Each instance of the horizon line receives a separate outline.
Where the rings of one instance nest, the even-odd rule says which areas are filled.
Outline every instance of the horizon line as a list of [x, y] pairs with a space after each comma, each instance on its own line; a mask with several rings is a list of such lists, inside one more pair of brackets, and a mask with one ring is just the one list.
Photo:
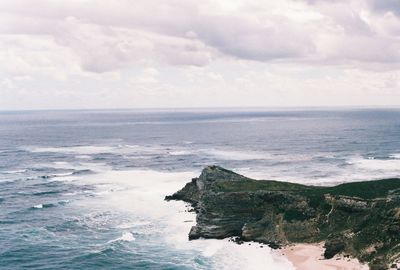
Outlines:
[[156, 110], [163, 111], [190, 111], [213, 110], [308, 110], [351, 109], [388, 109], [386, 110], [400, 109], [400, 105], [389, 105], [391, 106], [383, 105], [332, 105], [328, 106], [212, 106], [208, 107], [204, 106], [194, 107], [141, 107], [131, 108], [127, 107], [117, 108], [62, 108], [58, 109], [54, 108], [42, 108], [20, 109], [0, 109], [0, 112], [29, 112], [52, 111], [158, 111]]

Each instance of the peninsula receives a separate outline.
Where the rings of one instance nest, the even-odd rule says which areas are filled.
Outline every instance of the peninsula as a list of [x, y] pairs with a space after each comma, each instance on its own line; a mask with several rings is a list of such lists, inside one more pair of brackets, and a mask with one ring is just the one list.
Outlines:
[[324, 243], [324, 256], [327, 260], [338, 254], [345, 256], [357, 258], [360, 262], [367, 263], [372, 270], [385, 269], [397, 267], [396, 263], [400, 258], [400, 179], [391, 179], [346, 183], [331, 187], [311, 186], [271, 180], [254, 180], [217, 166], [209, 166], [204, 169], [199, 177], [186, 184], [183, 188], [172, 195], [166, 197], [166, 200], [180, 200], [190, 203], [197, 215], [196, 219], [197, 223], [189, 232], [189, 239], [208, 238], [222, 239], [232, 237], [238, 242], [251, 241], [267, 244], [273, 248], [279, 248], [298, 243]]

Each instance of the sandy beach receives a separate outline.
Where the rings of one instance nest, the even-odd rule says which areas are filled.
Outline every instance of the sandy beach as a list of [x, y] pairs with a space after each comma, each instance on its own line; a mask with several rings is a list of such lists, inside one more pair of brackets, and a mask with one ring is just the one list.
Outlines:
[[331, 259], [324, 259], [323, 256], [324, 249], [323, 246], [323, 242], [318, 244], [297, 244], [288, 246], [281, 250], [282, 255], [285, 255], [292, 263], [297, 270], [324, 269], [325, 270], [369, 270], [368, 266], [360, 263], [357, 259], [353, 258], [346, 258], [342, 255], [338, 255]]

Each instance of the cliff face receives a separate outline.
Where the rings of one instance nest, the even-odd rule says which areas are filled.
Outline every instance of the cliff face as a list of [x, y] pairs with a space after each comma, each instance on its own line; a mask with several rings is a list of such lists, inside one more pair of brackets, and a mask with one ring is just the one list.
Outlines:
[[186, 184], [184, 188], [172, 195], [165, 198], [169, 200], [181, 200], [190, 203], [194, 208], [197, 214], [197, 225], [192, 228], [189, 233], [189, 239], [206, 238], [223, 238], [236, 236], [245, 241], [256, 241], [268, 244], [272, 247], [278, 247], [289, 243], [304, 242], [311, 243], [325, 241], [325, 257], [329, 258], [340, 252], [347, 253], [369, 263], [372, 269], [386, 269], [386, 264], [397, 261], [400, 257], [400, 179], [390, 179], [343, 184], [333, 187], [318, 187], [275, 181], [253, 180], [217, 166], [211, 166], [204, 169], [199, 177]]

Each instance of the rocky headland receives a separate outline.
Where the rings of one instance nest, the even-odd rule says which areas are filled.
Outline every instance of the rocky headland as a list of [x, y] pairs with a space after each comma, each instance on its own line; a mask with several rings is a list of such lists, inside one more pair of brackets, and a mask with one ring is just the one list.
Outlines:
[[400, 260], [400, 179], [387, 179], [370, 181], [347, 183], [331, 187], [310, 186], [292, 183], [269, 180], [254, 180], [217, 166], [209, 166], [204, 169], [199, 177], [186, 184], [183, 188], [172, 195], [166, 197], [166, 200], [180, 200], [190, 203], [197, 215], [196, 219], [197, 224], [190, 229], [189, 236], [190, 240], [201, 238], [212, 238], [219, 239], [233, 237], [239, 242], [246, 241], [254, 241], [267, 244], [273, 248], [278, 248], [294, 243], [319, 243], [324, 242], [324, 257], [328, 259], [338, 254], [354, 257], [360, 261], [367, 263], [372, 270], [385, 269], [396, 266], [396, 262]]

